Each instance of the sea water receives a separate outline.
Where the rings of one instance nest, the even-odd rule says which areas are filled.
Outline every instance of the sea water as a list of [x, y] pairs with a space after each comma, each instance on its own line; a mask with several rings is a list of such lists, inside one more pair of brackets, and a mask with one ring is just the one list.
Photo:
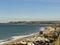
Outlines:
[[0, 26], [0, 43], [3, 42], [8, 41], [15, 38], [24, 37], [25, 35], [29, 35], [40, 31], [44, 29], [44, 27], [50, 26], [50, 24], [7, 24], [1, 23]]

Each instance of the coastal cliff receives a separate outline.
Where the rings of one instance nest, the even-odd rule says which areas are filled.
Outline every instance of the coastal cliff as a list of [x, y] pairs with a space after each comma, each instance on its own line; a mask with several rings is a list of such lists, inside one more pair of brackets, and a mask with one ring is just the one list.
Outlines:
[[[20, 39], [15, 40], [7, 43], [2, 44], [5, 45], [55, 45], [55, 41], [56, 41], [60, 34], [60, 25], [54, 25], [52, 26], [46, 27], [44, 31], [41, 31], [35, 34], [25, 37], [24, 37]], [[59, 38], [59, 40], [60, 40], [60, 39]]]

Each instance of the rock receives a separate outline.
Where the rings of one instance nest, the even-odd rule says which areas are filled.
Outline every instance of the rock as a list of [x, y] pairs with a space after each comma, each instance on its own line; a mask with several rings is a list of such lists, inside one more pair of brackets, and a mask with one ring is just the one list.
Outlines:
[[30, 42], [28, 42], [27, 45], [36, 45], [34, 43]]

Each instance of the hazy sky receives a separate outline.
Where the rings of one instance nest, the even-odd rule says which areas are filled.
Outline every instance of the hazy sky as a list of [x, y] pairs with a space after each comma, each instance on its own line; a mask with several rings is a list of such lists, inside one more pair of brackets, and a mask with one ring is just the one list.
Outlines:
[[15, 21], [26, 21], [39, 20], [59, 20], [60, 18], [60, 0], [0, 0], [0, 22], [4, 22]]

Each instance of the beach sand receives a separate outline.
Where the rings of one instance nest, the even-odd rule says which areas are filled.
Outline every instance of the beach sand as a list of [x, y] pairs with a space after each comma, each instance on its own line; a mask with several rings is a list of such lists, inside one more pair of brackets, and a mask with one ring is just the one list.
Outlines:
[[[33, 40], [30, 40], [30, 39], [38, 36], [38, 32], [30, 35], [23, 36], [15, 37], [15, 39], [13, 39], [13, 40], [1, 43], [1, 45], [5, 45], [14, 44], [22, 42], [20, 41], [28, 42], [29, 39], [29, 42]], [[14, 38], [14, 37], [13, 36], [13, 38]]]

